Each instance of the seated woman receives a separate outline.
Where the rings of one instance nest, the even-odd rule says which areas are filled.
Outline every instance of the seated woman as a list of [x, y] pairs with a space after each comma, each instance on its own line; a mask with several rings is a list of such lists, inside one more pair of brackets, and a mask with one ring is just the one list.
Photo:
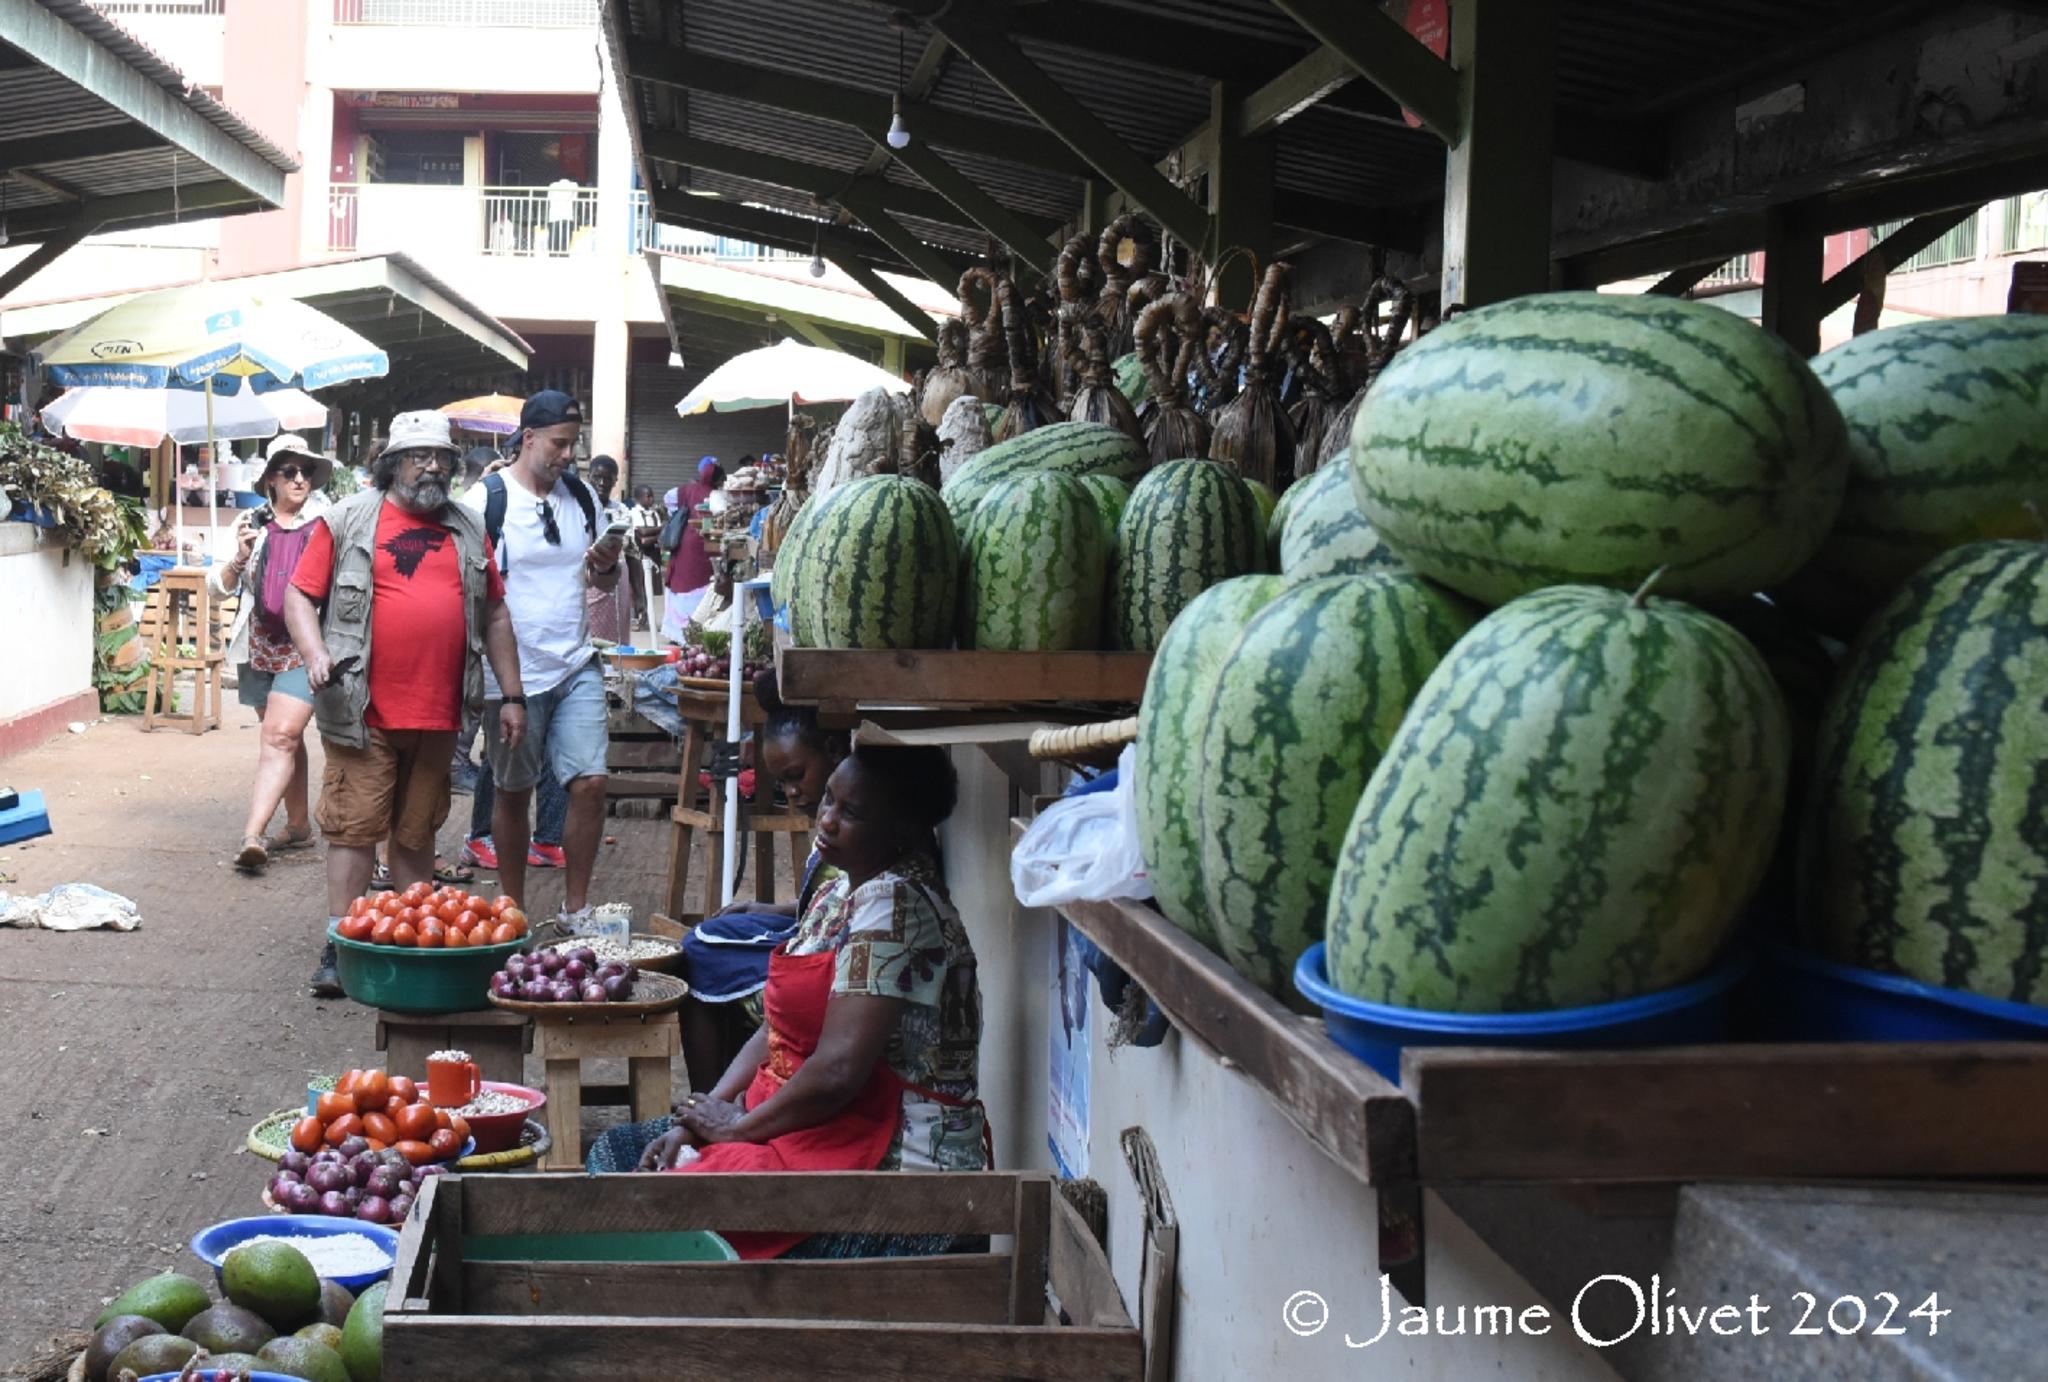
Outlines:
[[[980, 1170], [990, 1165], [988, 1129], [977, 1091], [981, 1007], [973, 948], [940, 878], [933, 831], [952, 811], [958, 786], [942, 749], [863, 747], [842, 761], [829, 778], [817, 819], [819, 857], [841, 874], [813, 897], [794, 936], [771, 956], [765, 994], [766, 1022], [710, 1093], [686, 1096], [672, 1124], [639, 1154], [637, 1169], [653, 1171]], [[904, 1238], [747, 1233], [731, 1235], [742, 1258], [898, 1255], [945, 1251], [951, 1237]], [[655, 1127], [643, 1124], [606, 1133], [590, 1156], [592, 1171], [617, 1169]]]
[[[705, 1090], [727, 1068], [762, 1016], [758, 996], [767, 982], [770, 954], [795, 932], [800, 915], [816, 891], [836, 876], [836, 870], [822, 863], [815, 843], [794, 903], [735, 902], [697, 925], [685, 940], [682, 976], [691, 987], [681, 1013], [683, 1055], [693, 1086]], [[815, 816], [829, 776], [851, 749], [848, 734], [821, 730], [811, 709], [783, 704], [772, 670], [757, 677], [752, 692], [768, 719], [753, 741], [759, 769], [798, 812]]]

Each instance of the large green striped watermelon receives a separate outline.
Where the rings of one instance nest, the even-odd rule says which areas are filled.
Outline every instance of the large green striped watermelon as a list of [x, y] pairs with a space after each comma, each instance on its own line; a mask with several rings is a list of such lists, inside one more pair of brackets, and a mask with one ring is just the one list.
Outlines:
[[802, 540], [822, 501], [814, 492], [805, 498], [776, 551], [770, 573], [770, 594], [772, 604], [779, 610], [788, 604], [795, 576], [802, 562]]
[[1136, 351], [1118, 357], [1112, 364], [1112, 375], [1115, 385], [1135, 409], [1141, 409], [1150, 401], [1150, 384]]
[[1847, 638], [1915, 572], [1945, 550], [1976, 540], [2041, 537], [2041, 522], [2027, 505], [2048, 513], [2048, 317], [2012, 315], [1922, 322], [1866, 334], [1813, 359], [1813, 370], [1834, 398], [1846, 421], [1850, 467], [1844, 506], [1822, 551], [1783, 588], [1788, 599], [1814, 622]]
[[1231, 466], [1208, 460], [1174, 460], [1154, 467], [1135, 488], [1117, 530], [1110, 586], [1110, 640], [1116, 647], [1141, 651], [1154, 649], [1180, 611], [1200, 592], [1222, 580], [1259, 571], [1264, 563], [1263, 525], [1256, 499]]
[[1303, 490], [1303, 480], [1296, 480], [1288, 485], [1280, 494], [1271, 513], [1267, 515], [1265, 539], [1266, 547], [1266, 564], [1269, 570], [1280, 571], [1279, 554], [1285, 527], [1294, 504]]
[[1091, 649], [1099, 646], [1104, 590], [1112, 540], [1093, 492], [1079, 479], [1054, 472], [1024, 472], [1000, 483], [985, 493], [961, 537], [960, 643], [963, 648], [1015, 651]]
[[1529, 296], [1481, 308], [1447, 322], [1399, 353], [1373, 384], [1351, 438], [1352, 473], [1364, 515], [1390, 548], [1417, 571], [1491, 605], [1552, 584], [1587, 583], [1630, 589], [1661, 568], [1660, 593], [1699, 601], [1739, 597], [1787, 578], [1819, 548], [1840, 507], [1848, 463], [1840, 414], [1803, 359], [1776, 338], [1721, 308], [1660, 296], [1575, 292]]
[[963, 526], [987, 491], [1002, 480], [1030, 471], [1052, 471], [1076, 477], [1104, 473], [1134, 484], [1144, 472], [1148, 458], [1142, 446], [1119, 429], [1100, 423], [1070, 421], [1048, 424], [986, 448], [960, 466], [943, 486], [943, 494], [957, 525]]
[[1488, 615], [1435, 669], [1361, 796], [1332, 883], [1328, 919], [1328, 971], [1339, 989], [1365, 999], [1425, 1009], [1482, 1012], [1548, 1010], [1622, 999], [1682, 984], [1709, 967], [1734, 931], [1770, 856], [1786, 792], [1788, 726], [1780, 694], [1760, 656], [1734, 629], [1686, 603], [1569, 585], [1522, 597]]
[[1221, 957], [1273, 996], [1306, 1007], [1291, 983], [1294, 963], [1324, 933], [1329, 883], [1359, 796], [1426, 677], [1480, 614], [1464, 601], [1403, 569], [1296, 583], [1254, 616], [1218, 670], [1207, 710], [1199, 777], [1203, 883]]
[[918, 480], [882, 473], [838, 485], [815, 504], [817, 510], [802, 538], [801, 557], [789, 581], [792, 635], [798, 646], [836, 648], [946, 648], [952, 644], [959, 548], [951, 515], [937, 492]]
[[1360, 510], [1344, 452], [1337, 459], [1297, 482], [1284, 497], [1292, 499], [1280, 540], [1277, 569], [1293, 584], [1337, 574], [1355, 574], [1386, 567], [1406, 568], [1376, 535]]
[[1823, 735], [1802, 844], [1800, 926], [1807, 944], [1839, 962], [2001, 999], [2048, 1005], [2048, 544], [1990, 541], [1954, 549], [1920, 572], [1869, 622], [1841, 678]]
[[1217, 935], [1208, 917], [1201, 874], [1202, 854], [1198, 809], [1204, 714], [1216, 671], [1253, 615], [1284, 590], [1278, 576], [1252, 575], [1224, 581], [1199, 594], [1173, 623], [1153, 658], [1142, 701], [1136, 751], [1136, 816], [1141, 850], [1159, 908], [1172, 920], [1213, 949]]
[[1131, 494], [1131, 485], [1115, 476], [1100, 474], [1082, 476], [1081, 481], [1093, 498], [1104, 523], [1104, 530], [1112, 539]]

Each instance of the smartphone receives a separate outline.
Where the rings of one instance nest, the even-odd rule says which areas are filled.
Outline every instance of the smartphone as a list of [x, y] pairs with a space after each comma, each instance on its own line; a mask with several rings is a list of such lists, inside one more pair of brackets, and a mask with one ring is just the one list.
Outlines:
[[600, 534], [598, 538], [599, 543], [615, 540], [622, 541], [632, 530], [631, 524], [621, 520], [609, 524]]

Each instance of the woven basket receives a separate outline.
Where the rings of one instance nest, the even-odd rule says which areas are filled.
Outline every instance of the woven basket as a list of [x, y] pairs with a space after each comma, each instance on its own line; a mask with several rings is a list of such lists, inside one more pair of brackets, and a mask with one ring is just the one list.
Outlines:
[[1124, 745], [1135, 742], [1138, 730], [1137, 716], [1126, 719], [1035, 731], [1028, 740], [1028, 751], [1033, 758], [1100, 766], [1113, 765]]

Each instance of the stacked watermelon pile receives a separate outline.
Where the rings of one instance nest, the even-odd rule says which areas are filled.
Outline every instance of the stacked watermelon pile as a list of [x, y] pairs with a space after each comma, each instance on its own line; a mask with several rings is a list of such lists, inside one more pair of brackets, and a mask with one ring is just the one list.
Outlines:
[[[1359, 999], [1464, 1013], [1548, 1010], [1634, 997], [1693, 980], [1725, 953], [1772, 869], [1790, 870], [1780, 833], [1791, 800], [1805, 799], [1800, 927], [1806, 942], [1838, 960], [2033, 1003], [2048, 997], [2048, 592], [2039, 508], [2048, 507], [2048, 323], [2022, 318], [1928, 324], [1865, 337], [1809, 364], [1751, 324], [1709, 305], [1569, 292], [1515, 300], [1458, 317], [1400, 353], [1365, 395], [1346, 456], [1286, 491], [1267, 539], [1281, 575], [1224, 580], [1185, 608], [1161, 640], [1140, 718], [1138, 824], [1160, 907], [1254, 981], [1287, 1000], [1300, 950], [1325, 938], [1330, 982]], [[1863, 630], [1830, 703], [1831, 635]]]

